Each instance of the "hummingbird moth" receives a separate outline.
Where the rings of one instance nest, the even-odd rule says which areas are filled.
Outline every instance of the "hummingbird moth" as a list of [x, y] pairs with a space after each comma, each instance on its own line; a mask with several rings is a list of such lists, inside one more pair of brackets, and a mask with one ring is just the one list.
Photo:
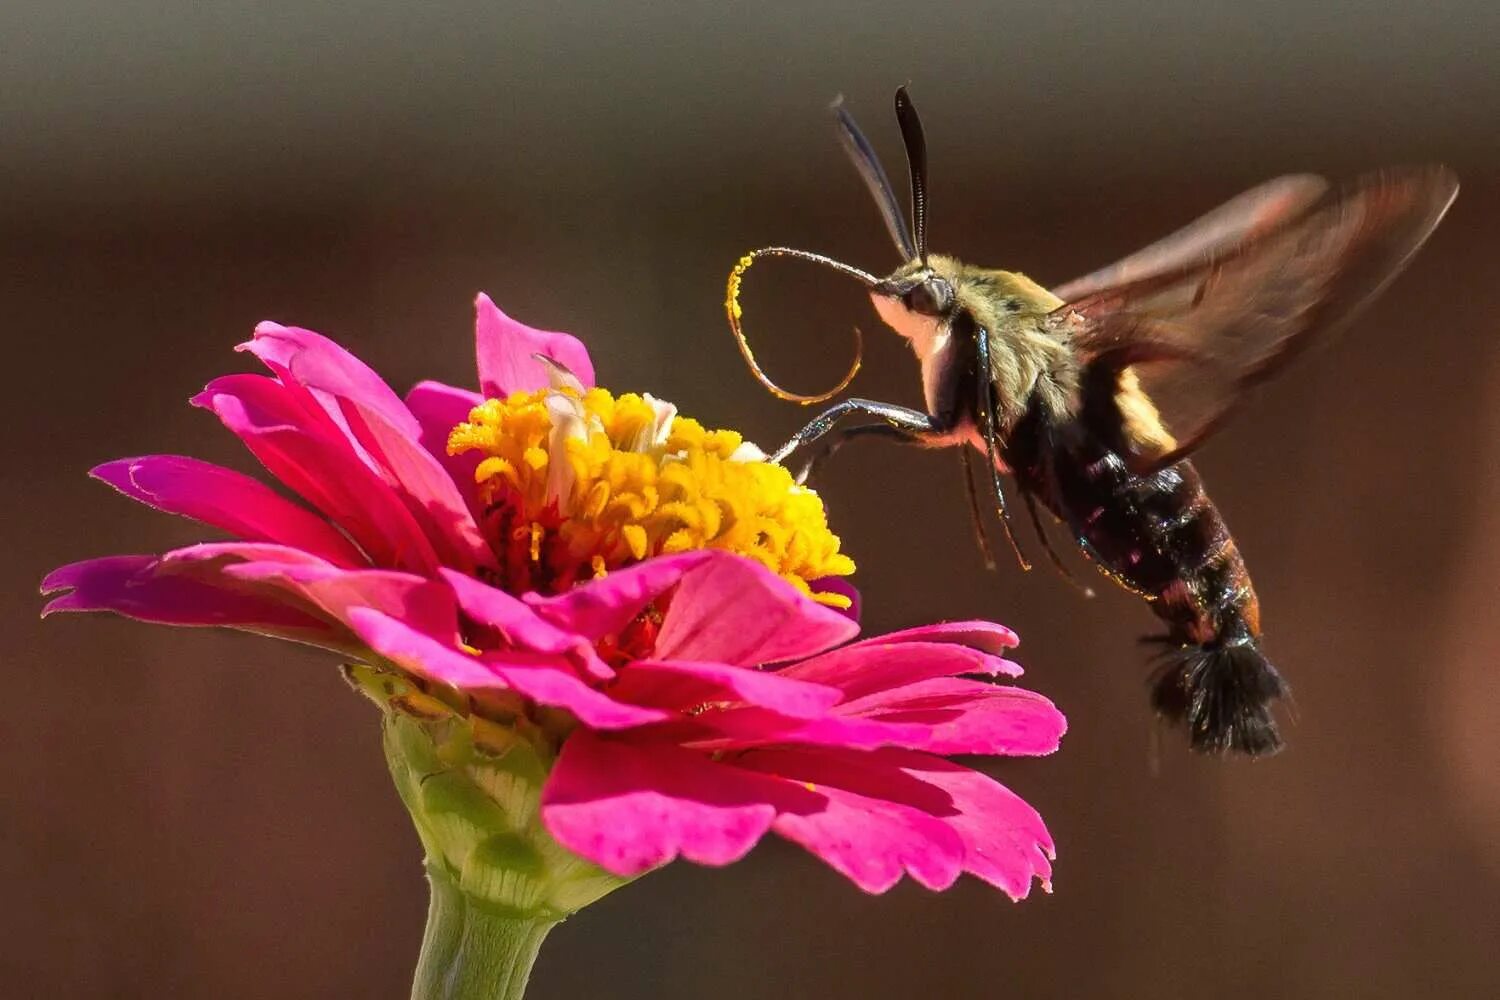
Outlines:
[[982, 458], [999, 519], [1024, 569], [1029, 567], [1011, 528], [1001, 475], [1012, 477], [1048, 553], [1060, 568], [1037, 515], [1038, 504], [1064, 524], [1080, 549], [1107, 577], [1145, 599], [1163, 625], [1161, 661], [1152, 679], [1151, 702], [1159, 716], [1185, 726], [1193, 750], [1261, 756], [1284, 745], [1271, 707], [1289, 688], [1263, 652], [1260, 607], [1241, 554], [1188, 457], [1230, 417], [1249, 389], [1273, 375], [1317, 338], [1343, 327], [1393, 279], [1435, 228], [1458, 192], [1456, 176], [1442, 165], [1386, 169], [1336, 184], [1310, 174], [1281, 177], [1254, 188], [1177, 232], [1107, 267], [1049, 290], [1019, 272], [979, 267], [928, 251], [927, 147], [917, 111], [903, 87], [894, 99], [911, 181], [911, 222], [908, 226], [883, 167], [848, 111], [835, 104], [838, 134], [878, 206], [903, 263], [884, 278], [813, 252], [772, 246], [744, 255], [731, 274], [726, 309], [741, 352], [758, 380], [779, 397], [809, 404], [829, 400], [850, 384], [860, 359], [833, 390], [814, 396], [782, 390], [759, 368], [741, 328], [738, 293], [745, 270], [760, 256], [791, 256], [829, 266], [864, 283], [882, 320], [909, 343], [920, 362], [925, 412], [872, 400], [847, 398], [819, 414], [772, 457], [782, 463], [801, 453], [800, 480], [848, 439], [872, 437], [929, 447], [955, 446], [963, 457], [976, 529], [992, 566], [974, 478], [974, 459]]

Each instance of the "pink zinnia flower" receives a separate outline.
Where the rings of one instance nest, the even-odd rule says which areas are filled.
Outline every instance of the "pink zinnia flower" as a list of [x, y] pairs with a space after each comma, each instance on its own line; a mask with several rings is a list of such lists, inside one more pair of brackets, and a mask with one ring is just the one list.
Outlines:
[[[402, 399], [369, 368], [331, 341], [309, 331], [264, 323], [246, 345], [272, 372], [223, 376], [192, 400], [215, 414], [309, 510], [245, 475], [186, 457], [157, 455], [106, 463], [92, 473], [134, 500], [217, 527], [234, 537], [153, 555], [116, 556], [65, 565], [44, 580], [50, 611], [109, 611], [156, 623], [238, 628], [323, 646], [365, 666], [352, 672], [395, 713], [469, 723], [458, 760], [503, 759], [508, 740], [524, 739], [545, 775], [539, 799], [508, 802], [538, 858], [563, 867], [550, 841], [622, 878], [682, 857], [713, 866], [740, 859], [769, 830], [800, 844], [869, 892], [885, 891], [905, 874], [938, 890], [968, 871], [1018, 899], [1050, 875], [1051, 839], [1034, 809], [990, 778], [944, 758], [954, 754], [1038, 755], [1056, 749], [1065, 720], [1045, 697], [992, 680], [1021, 673], [1002, 653], [1017, 642], [1009, 630], [983, 621], [934, 625], [858, 642], [843, 577], [854, 569], [827, 528], [821, 501], [731, 431], [707, 431], [660, 400], [597, 390], [587, 352], [575, 338], [519, 325], [480, 295], [477, 328], [480, 393], [426, 381]], [[470, 859], [417, 817], [430, 853], [467, 879]], [[561, 892], [532, 902], [565, 913], [589, 894]]]

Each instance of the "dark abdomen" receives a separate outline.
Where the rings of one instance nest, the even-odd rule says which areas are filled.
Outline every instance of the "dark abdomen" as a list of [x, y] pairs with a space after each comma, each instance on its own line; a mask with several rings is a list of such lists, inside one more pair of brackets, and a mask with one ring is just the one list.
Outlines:
[[1010, 433], [1004, 455], [1019, 484], [1067, 524], [1080, 547], [1112, 579], [1145, 598], [1167, 629], [1157, 638], [1165, 644], [1164, 663], [1155, 680], [1152, 703], [1163, 716], [1186, 723], [1195, 749], [1263, 754], [1282, 745], [1268, 704], [1286, 692], [1279, 676], [1259, 651], [1260, 609], [1242, 557], [1193, 466], [1186, 461], [1146, 475], [1133, 473], [1116, 447], [1079, 420], [1056, 423], [1032, 411]]
[[1219, 512], [1202, 488], [1201, 479], [1188, 461], [1145, 476], [1133, 475], [1119, 455], [1091, 440], [1071, 451], [1053, 456], [1051, 489], [1036, 493], [1074, 532], [1076, 541], [1108, 575], [1150, 600], [1153, 611], [1166, 623], [1168, 642], [1195, 645], [1260, 636], [1258, 603], [1245, 564]]

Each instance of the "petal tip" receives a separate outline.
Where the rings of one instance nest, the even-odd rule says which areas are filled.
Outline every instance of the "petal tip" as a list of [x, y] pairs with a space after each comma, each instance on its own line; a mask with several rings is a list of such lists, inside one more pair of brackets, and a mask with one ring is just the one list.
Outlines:
[[118, 490], [122, 490], [131, 485], [131, 469], [138, 459], [132, 458], [121, 458], [102, 463], [90, 469], [87, 474], [90, 478], [100, 481]]

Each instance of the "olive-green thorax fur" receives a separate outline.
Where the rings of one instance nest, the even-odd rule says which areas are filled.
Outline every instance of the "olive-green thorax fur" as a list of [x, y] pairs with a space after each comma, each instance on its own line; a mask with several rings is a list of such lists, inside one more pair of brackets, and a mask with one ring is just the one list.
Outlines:
[[[1043, 321], [1062, 301], [1023, 274], [968, 265], [946, 256], [930, 255], [926, 264], [916, 260], [902, 266], [870, 293], [878, 313], [893, 330], [909, 340], [922, 365], [924, 392], [929, 412], [940, 412], [945, 394], [957, 380], [956, 366], [972, 363], [972, 348], [953, 337], [955, 317], [966, 312], [979, 330], [987, 332], [999, 428], [1002, 433], [1017, 422], [1035, 401], [1057, 416], [1072, 412], [1080, 372], [1071, 346]], [[943, 283], [952, 291], [944, 295]]]

